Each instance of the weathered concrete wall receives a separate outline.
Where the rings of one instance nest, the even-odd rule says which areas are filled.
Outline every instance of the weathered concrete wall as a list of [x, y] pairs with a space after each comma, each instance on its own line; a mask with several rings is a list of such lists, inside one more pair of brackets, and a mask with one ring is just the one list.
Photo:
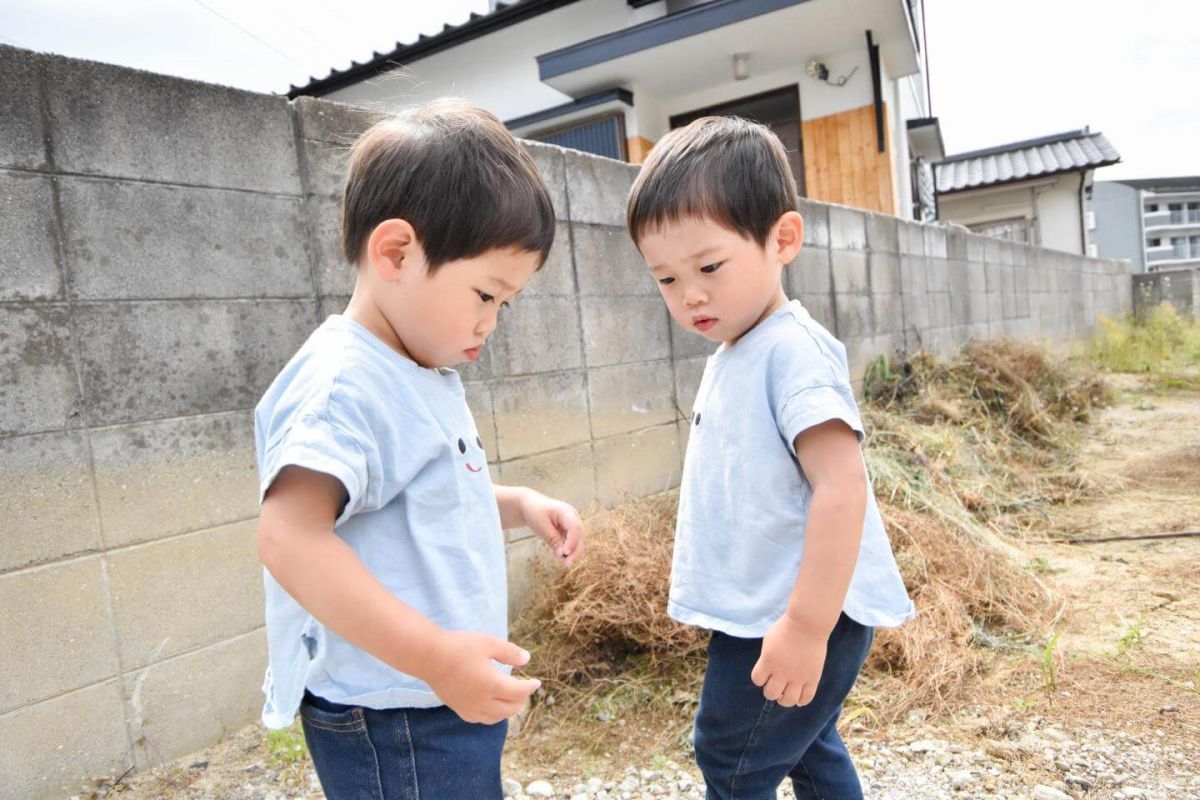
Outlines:
[[[65, 797], [85, 773], [152, 764], [191, 751], [258, 717], [264, 650], [260, 572], [252, 542], [257, 500], [250, 410], [275, 373], [325, 315], [340, 310], [352, 286], [353, 272], [337, 255], [337, 204], [342, 146], [371, 121], [365, 111], [309, 99], [295, 102], [101, 65], [0, 47], [0, 439], [0, 772], [0, 798]], [[542, 145], [530, 146], [553, 195], [561, 227], [550, 261], [507, 315], [481, 361], [463, 372], [497, 482], [530, 484], [584, 507], [667, 489], [678, 482], [689, 407], [709, 344], [676, 330], [623, 226], [624, 201], [635, 167]], [[787, 274], [788, 289], [846, 341], [858, 370], [874, 355], [917, 345], [947, 350], [968, 338], [1006, 335], [1063, 339], [1086, 333], [1099, 313], [1117, 315], [1131, 309], [1130, 278], [1119, 264], [1042, 251], [836, 207], [805, 203], [809, 244]], [[538, 542], [517, 530], [508, 544], [513, 603], [521, 602]]]
[[1200, 321], [1200, 269], [1180, 269], [1178, 270], [1165, 270], [1133, 276], [1134, 310], [1138, 316], [1143, 316], [1163, 302], [1171, 303], [1180, 312]]

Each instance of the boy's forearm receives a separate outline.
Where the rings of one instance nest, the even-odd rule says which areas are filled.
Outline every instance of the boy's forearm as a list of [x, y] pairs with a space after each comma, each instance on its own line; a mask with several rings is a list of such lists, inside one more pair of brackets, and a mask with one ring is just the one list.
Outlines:
[[346, 640], [400, 671], [423, 679], [429, 673], [431, 658], [443, 629], [397, 598], [381, 584], [346, 543], [330, 530], [289, 528], [281, 537], [273, 537], [260, 525], [260, 559], [283, 588], [318, 620]]
[[797, 623], [813, 631], [815, 635], [827, 636], [837, 623], [857, 561], [865, 516], [868, 487], [865, 483], [854, 482], [844, 487], [817, 488], [814, 492], [806, 523], [804, 551], [797, 579], [789, 598], [787, 613]]
[[532, 490], [524, 487], [493, 485], [494, 492], [500, 516], [502, 528], [506, 530], [521, 527], [526, 524], [522, 503]]

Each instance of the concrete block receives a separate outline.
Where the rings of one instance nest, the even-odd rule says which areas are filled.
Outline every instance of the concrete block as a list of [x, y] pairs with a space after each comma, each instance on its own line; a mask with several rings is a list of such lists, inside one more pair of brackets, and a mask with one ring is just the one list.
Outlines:
[[162, 420], [147, 423], [104, 428], [90, 432], [94, 458], [97, 494], [107, 546], [116, 547], [251, 518], [258, 514], [258, 497], [252, 414], [242, 411]]
[[470, 382], [464, 384], [466, 399], [473, 416], [475, 424], [489, 461], [496, 460], [498, 452], [497, 439], [494, 418], [493, 401], [490, 386], [485, 382]]
[[833, 280], [831, 266], [830, 251], [824, 248], [812, 247], [806, 245], [795, 259], [785, 267], [784, 282], [785, 289], [791, 297], [805, 294], [828, 293], [832, 292]]
[[121, 774], [132, 765], [120, 684], [114, 679], [0, 716], [0, 740], [10, 745], [0, 749], [0, 774], [5, 776], [3, 797], [15, 800], [53, 800], [84, 793], [96, 785], [84, 782], [85, 776], [101, 774]]
[[611, 506], [630, 498], [645, 496], [670, 489], [678, 485], [682, 466], [677, 426], [672, 423], [658, 427], [599, 440], [594, 443], [597, 474], [598, 499], [602, 505]]
[[800, 294], [798, 298], [814, 320], [831, 332], [836, 332], [837, 322], [833, 295], [826, 293], [814, 295]]
[[107, 557], [114, 612], [124, 669], [131, 670], [256, 629], [263, 624], [262, 567], [256, 552], [255, 521], [251, 520], [113, 552]]
[[0, 83], [0, 166], [42, 170], [46, 165], [46, 157], [42, 118], [41, 93], [41, 72], [45, 57], [27, 50], [0, 45], [0, 74], [5, 78]]
[[900, 253], [898, 219], [889, 215], [874, 213], [867, 213], [866, 217], [867, 233], [867, 247], [873, 253], [894, 253]]
[[926, 292], [921, 294], [903, 294], [904, 309], [906, 326], [912, 329], [921, 330], [929, 328], [931, 317], [931, 294]]
[[968, 261], [977, 262], [983, 262], [986, 257], [986, 238], [976, 234], [963, 233], [959, 232], [966, 242], [967, 253], [966, 257]]
[[[968, 321], [967, 315], [968, 297], [972, 290], [969, 282], [970, 278], [968, 270], [967, 262], [951, 259], [948, 263], [948, 280], [953, 316], [957, 323], [964, 324]], [[983, 291], [982, 287], [979, 291]]]
[[80, 352], [80, 369], [88, 411], [96, 424], [108, 424], [181, 415], [251, 408], [278, 372], [317, 325], [313, 302], [260, 300], [253, 302], [92, 303], [75, 309]]
[[343, 194], [352, 140], [345, 143], [340, 143], [302, 139], [300, 143], [302, 156], [307, 174], [306, 193], [311, 196], [334, 200], [339, 200]]
[[492, 375], [509, 376], [576, 369], [583, 365], [579, 312], [575, 299], [567, 297], [532, 297], [519, 299], [511, 307], [501, 311], [498, 327], [490, 338], [487, 347], [491, 352]]
[[857, 338], [874, 336], [875, 331], [875, 325], [873, 317], [872, 298], [869, 294], [863, 295], [837, 294], [835, 298], [837, 319], [837, 334], [839, 338]]
[[986, 266], [982, 261], [967, 261], [964, 267], [967, 275], [966, 281], [969, 291], [982, 294], [988, 291], [987, 285]]
[[1001, 241], [991, 237], [983, 237], [984, 241], [984, 262], [991, 264], [1001, 265]]
[[998, 292], [989, 292], [986, 296], [986, 304], [988, 311], [988, 322], [1002, 322], [1005, 316], [1003, 308], [1002, 293]]
[[263, 697], [260, 688], [265, 670], [267, 649], [264, 628], [210, 647], [158, 663], [126, 677], [125, 688], [130, 701], [128, 710], [133, 737], [137, 745], [135, 756], [138, 767], [148, 768], [193, 752], [214, 742], [258, 718], [261, 712]]
[[952, 261], [965, 262], [969, 260], [968, 247], [968, 239], [971, 235], [961, 230], [953, 228], [945, 228], [943, 231], [946, 244], [947, 258]]
[[628, 164], [574, 150], [562, 150], [565, 157], [566, 193], [571, 222], [592, 223], [620, 227], [625, 225], [628, 194], [639, 169], [636, 165]]
[[671, 341], [672, 358], [676, 360], [702, 356], [706, 357], [715, 352], [719, 345], [698, 334], [686, 330], [672, 319], [669, 323], [669, 333]]
[[925, 257], [927, 291], [932, 292], [945, 292], [950, 290], [949, 273], [949, 262], [945, 259], [941, 258]]
[[927, 257], [945, 259], [949, 257], [946, 232], [946, 228], [936, 225], [923, 225], [923, 231], [925, 242], [925, 253]]
[[87, 445], [82, 432], [62, 432], [49, 434], [6, 438], [0, 448], [0, 484], [5, 488], [0, 500], [0, 529], [3, 533], [3, 545], [0, 549], [0, 572], [100, 548], [101, 543], [88, 465]]
[[497, 380], [492, 387], [500, 459], [505, 460], [556, 449], [590, 439], [585, 378], [582, 371]]
[[804, 221], [805, 229], [804, 244], [805, 248], [813, 247], [829, 249], [830, 244], [830, 219], [829, 214], [830, 208], [828, 204], [799, 197], [797, 204], [797, 210], [801, 215]]
[[647, 265], [623, 226], [617, 227], [573, 223], [574, 250], [581, 295], [644, 295], [659, 298], [660, 293]]
[[889, 294], [903, 292], [903, 285], [901, 279], [900, 257], [890, 253], [882, 253], [870, 252], [868, 256], [867, 268], [869, 275], [870, 290], [874, 294]]
[[685, 419], [690, 420], [695, 399], [703, 374], [707, 359], [702, 357], [675, 361], [673, 366], [676, 410], [679, 415]]
[[670, 358], [669, 314], [663, 301], [656, 297], [584, 297], [581, 302], [585, 355], [588, 366], [598, 366]]
[[900, 270], [901, 286], [903, 293], [919, 296], [926, 294], [929, 290], [928, 273], [929, 269], [928, 262], [924, 257], [916, 256], [900, 256]]
[[911, 256], [926, 256], [924, 225], [917, 222], [905, 220], [898, 220], [897, 224], [900, 254]]
[[359, 106], [314, 97], [302, 96], [291, 102], [291, 107], [296, 116], [302, 139], [348, 145], [353, 143], [359, 135], [376, 122], [388, 116], [385, 112]]
[[[0, 250], [0, 301], [57, 299], [63, 297], [63, 287], [56, 254], [56, 235], [57, 227], [50, 180], [42, 176], [17, 173], [0, 172], [0, 241], [5, 243]], [[0, 71], [4, 59], [0, 50]], [[0, 132], [5, 123], [0, 121]]]
[[926, 297], [929, 309], [929, 325], [933, 328], [948, 328], [954, 325], [955, 321], [953, 316], [950, 295], [946, 292], [932, 292]]
[[598, 368], [589, 371], [589, 393], [592, 435], [596, 438], [629, 432], [667, 423], [675, 418], [672, 362], [658, 361]]
[[867, 268], [868, 254], [864, 251], [849, 251], [833, 250], [831, 253], [833, 282], [836, 294], [869, 294], [871, 290]]
[[342, 252], [341, 241], [340, 202], [331, 200], [316, 198], [307, 201], [305, 205], [315, 242], [313, 248], [316, 265], [316, 277], [317, 289], [321, 295], [351, 295], [356, 282], [356, 266], [348, 262]]
[[300, 199], [253, 193], [139, 183], [62, 179], [60, 191], [65, 252], [70, 271], [73, 297], [84, 299], [119, 299], [223, 297], [286, 297], [311, 296], [313, 289]]
[[5, 679], [0, 685], [0, 713], [114, 676], [118, 667], [100, 557], [90, 557], [53, 565], [0, 575], [0, 607], [5, 610], [0, 619], [0, 663]]
[[1003, 289], [1003, 273], [1005, 268], [999, 262], [989, 261], [984, 264], [985, 285], [987, 293], [1000, 293]]
[[538, 272], [531, 278], [522, 291], [521, 298], [550, 296], [555, 297], [574, 297], [576, 293], [576, 280], [572, 244], [572, 233], [570, 223], [559, 220], [554, 241], [546, 261]]
[[65, 172], [135, 178], [175, 183], [243, 189], [256, 192], [299, 194], [301, 189], [290, 111], [286, 99], [93, 62], [63, 58], [46, 62], [46, 87], [57, 168]]
[[[529, 605], [539, 590], [546, 584], [542, 583], [563, 568], [541, 539], [534, 537], [525, 537], [509, 544], [506, 549], [509, 619], [516, 619]], [[516, 642], [527, 648], [531, 645], [527, 642]]]
[[865, 250], [867, 246], [866, 221], [866, 214], [859, 210], [841, 206], [831, 206], [829, 210], [830, 226], [830, 249], [835, 250]]
[[986, 323], [989, 319], [988, 304], [988, 294], [981, 288], [972, 288], [966, 294], [966, 320], [968, 324]]
[[0, 305], [0, 435], [30, 433], [59, 429], [77, 424], [82, 405], [70, 354], [71, 340], [68, 314], [65, 305]]
[[[546, 143], [522, 140], [522, 144], [533, 160], [549, 192], [557, 220], [580, 219], [570, 212], [567, 194], [567, 173], [566, 160], [567, 154], [577, 152]], [[619, 224], [624, 225], [624, 214], [625, 204], [623, 198], [618, 205], [621, 212], [621, 220]]]
[[889, 293], [887, 294], [874, 294], [870, 296], [873, 315], [873, 328], [876, 335], [899, 332], [904, 331], [904, 316], [902, 295], [898, 293]]
[[550, 496], [570, 503], [584, 513], [595, 500], [596, 488], [592, 451], [590, 442], [561, 449], [500, 463], [498, 483], [504, 485], [527, 486]]

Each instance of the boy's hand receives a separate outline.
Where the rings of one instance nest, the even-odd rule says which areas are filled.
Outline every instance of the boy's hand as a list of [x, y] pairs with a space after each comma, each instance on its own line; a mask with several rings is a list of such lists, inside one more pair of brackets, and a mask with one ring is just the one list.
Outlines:
[[529, 491], [522, 500], [521, 509], [525, 524], [545, 542], [563, 562], [568, 567], [572, 565], [582, 556], [584, 549], [584, 537], [583, 524], [576, 509], [568, 503], [551, 498], [534, 491]]
[[784, 707], [807, 705], [813, 699], [821, 676], [826, 655], [828, 634], [823, 635], [802, 625], [787, 613], [773, 624], [764, 637], [761, 655], [751, 674], [752, 683], [763, 688], [764, 697]]
[[513, 666], [522, 666], [528, 662], [530, 654], [514, 644], [485, 634], [467, 632], [443, 631], [432, 651], [426, 681], [441, 700], [466, 722], [493, 724], [517, 715], [527, 698], [540, 687], [541, 682], [535, 679], [521, 679], [497, 672], [490, 660]]

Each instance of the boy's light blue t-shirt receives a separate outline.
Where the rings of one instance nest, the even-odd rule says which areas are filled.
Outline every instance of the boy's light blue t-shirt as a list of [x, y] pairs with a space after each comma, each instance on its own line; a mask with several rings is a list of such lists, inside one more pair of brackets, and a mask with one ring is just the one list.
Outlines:
[[[678, 621], [746, 638], [761, 638], [785, 610], [800, 567], [812, 490], [797, 462], [792, 444], [799, 433], [823, 422], [842, 419], [863, 440], [864, 432], [850, 383], [844, 346], [793, 300], [742, 337], [733, 347], [722, 346], [707, 362], [694, 407], [681, 488], [668, 614]], [[873, 495], [870, 491], [860, 551], [843, 609], [853, 620], [868, 626], [897, 626], [916, 615], [899, 573]]]
[[[359, 324], [334, 314], [316, 330], [276, 378], [256, 408], [255, 426], [261, 500], [283, 467], [293, 465], [332, 475], [344, 486], [348, 499], [335, 525], [335, 532], [393, 594], [441, 627], [507, 637], [507, 604], [504, 541], [487, 461], [457, 373], [449, 369], [426, 369], [396, 353]], [[264, 570], [269, 664], [264, 685], [263, 723], [272, 729], [291, 725], [305, 689], [331, 701], [374, 708], [431, 707], [443, 704], [424, 681], [395, 670], [327, 629], [303, 608]]]

